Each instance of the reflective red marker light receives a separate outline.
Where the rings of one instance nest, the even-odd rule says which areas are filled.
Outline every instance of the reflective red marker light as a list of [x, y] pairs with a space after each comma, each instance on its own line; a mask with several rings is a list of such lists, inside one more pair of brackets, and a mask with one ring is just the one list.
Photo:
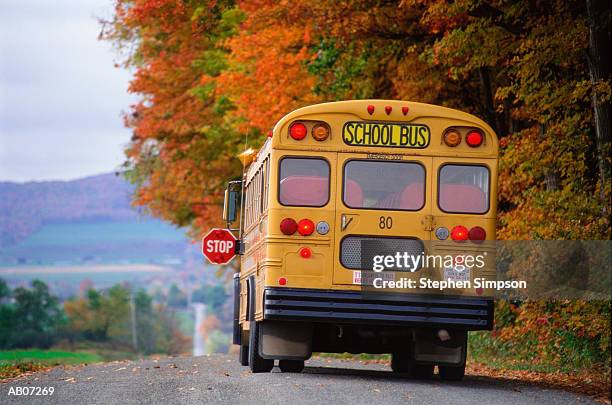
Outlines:
[[368, 113], [371, 115], [374, 113], [375, 109], [374, 105], [368, 105], [367, 108]]
[[403, 108], [402, 106], [402, 111], [403, 115], [407, 115], [409, 111], [409, 107], [405, 106]]
[[292, 124], [289, 129], [289, 133], [291, 137], [292, 138], [296, 140], [301, 140], [305, 138], [307, 134], [307, 129], [305, 125], [302, 123], [298, 122]]
[[300, 249], [299, 253], [302, 258], [307, 259], [311, 257], [312, 256], [312, 252], [310, 248], [305, 247], [301, 249]]
[[279, 285], [283, 286], [287, 284], [287, 282], [286, 278], [282, 277], [278, 279], [278, 281]]
[[466, 227], [462, 226], [455, 226], [451, 231], [451, 238], [455, 241], [464, 241], [468, 239], [468, 230]]
[[281, 221], [280, 225], [280, 229], [283, 234], [288, 235], [292, 235], [297, 231], [298, 225], [294, 219], [290, 218], [286, 218]]
[[483, 134], [478, 131], [474, 130], [469, 132], [466, 136], [466, 143], [471, 147], [477, 147], [481, 145], [483, 141]]
[[480, 241], [484, 241], [486, 238], [486, 232], [483, 228], [479, 226], [475, 226], [470, 229], [468, 235], [470, 240], [479, 242]]
[[386, 114], [389, 115], [390, 115], [390, 114], [392, 111], [392, 107], [390, 106], [386, 106], [385, 109]]
[[297, 229], [300, 235], [304, 236], [308, 236], [312, 234], [314, 232], [315, 226], [314, 222], [309, 219], [303, 219], [298, 222]]

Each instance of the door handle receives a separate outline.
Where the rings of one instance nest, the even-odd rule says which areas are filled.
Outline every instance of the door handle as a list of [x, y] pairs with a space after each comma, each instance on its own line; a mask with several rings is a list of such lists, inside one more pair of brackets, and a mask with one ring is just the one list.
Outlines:
[[354, 219], [351, 215], [351, 217], [347, 217], [347, 215], [343, 214], [341, 216], [341, 231], [345, 231], [348, 226], [353, 220]]

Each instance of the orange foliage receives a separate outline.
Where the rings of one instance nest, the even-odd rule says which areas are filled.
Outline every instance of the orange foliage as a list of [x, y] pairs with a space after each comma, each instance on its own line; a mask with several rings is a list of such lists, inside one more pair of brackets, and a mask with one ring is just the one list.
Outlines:
[[239, 119], [238, 127], [242, 132], [254, 128], [266, 134], [282, 116], [297, 108], [320, 101], [311, 91], [315, 79], [306, 72], [306, 64], [311, 57], [309, 50], [313, 46], [312, 29], [312, 21], [303, 17], [307, 14], [303, 4], [286, 0], [281, 2], [271, 1], [244, 1], [239, 3], [239, 8], [246, 13], [246, 19], [242, 24], [238, 33], [227, 41], [226, 45], [230, 53], [229, 62], [230, 68], [221, 74], [218, 80], [220, 90], [229, 96], [236, 106], [233, 116]]

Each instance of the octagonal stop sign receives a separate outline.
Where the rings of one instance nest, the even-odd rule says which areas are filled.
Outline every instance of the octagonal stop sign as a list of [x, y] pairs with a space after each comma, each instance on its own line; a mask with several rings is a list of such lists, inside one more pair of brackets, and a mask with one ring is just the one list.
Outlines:
[[213, 228], [202, 238], [202, 254], [213, 264], [226, 264], [231, 261], [235, 255], [236, 243], [236, 239], [232, 233], [232, 232], [227, 229]]

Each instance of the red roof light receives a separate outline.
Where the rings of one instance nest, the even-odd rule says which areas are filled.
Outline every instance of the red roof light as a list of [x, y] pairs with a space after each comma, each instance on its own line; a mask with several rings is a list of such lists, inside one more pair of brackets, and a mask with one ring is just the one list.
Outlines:
[[477, 147], [481, 145], [483, 141], [484, 137], [483, 136], [479, 131], [473, 130], [466, 135], [466, 143], [471, 147]]
[[306, 127], [303, 123], [297, 122], [291, 125], [289, 129], [289, 133], [291, 137], [292, 138], [296, 140], [301, 140], [305, 138], [307, 134], [307, 129]]

